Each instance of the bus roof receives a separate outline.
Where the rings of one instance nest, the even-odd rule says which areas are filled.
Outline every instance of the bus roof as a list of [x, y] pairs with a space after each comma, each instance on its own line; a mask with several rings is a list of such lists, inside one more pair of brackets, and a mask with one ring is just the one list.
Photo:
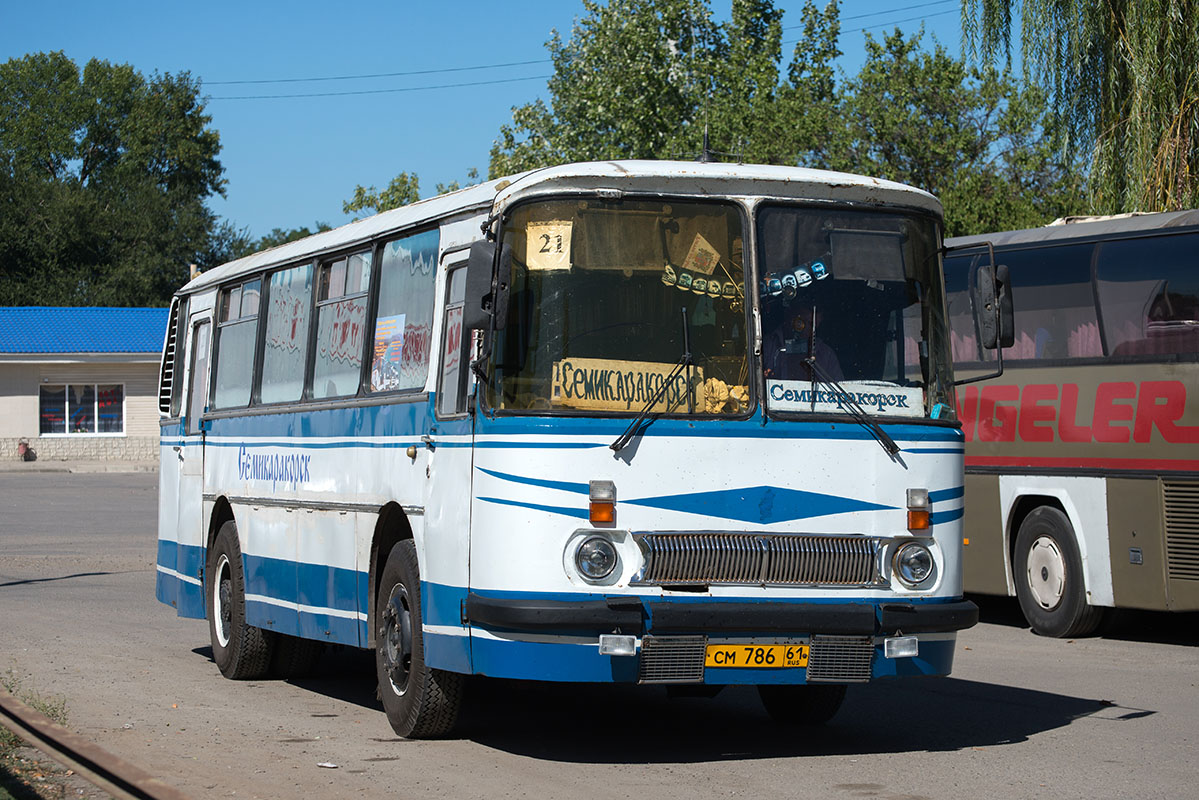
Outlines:
[[1113, 236], [1123, 234], [1182, 227], [1199, 226], [1199, 209], [1172, 212], [1118, 215], [1109, 217], [1087, 218], [1067, 218], [1044, 227], [951, 238], [944, 243], [950, 247], [984, 243], [988, 241], [997, 247]]
[[234, 260], [199, 275], [180, 290], [181, 295], [195, 292], [242, 274], [251, 274], [272, 266], [299, 261], [320, 253], [350, 248], [363, 244], [391, 231], [411, 227], [456, 214], [482, 211], [534, 196], [606, 189], [633, 192], [722, 196], [758, 196], [872, 204], [898, 204], [942, 215], [941, 203], [928, 192], [896, 182], [845, 173], [796, 167], [719, 163], [640, 160], [577, 163], [539, 169], [469, 187], [394, 209], [321, 233]]

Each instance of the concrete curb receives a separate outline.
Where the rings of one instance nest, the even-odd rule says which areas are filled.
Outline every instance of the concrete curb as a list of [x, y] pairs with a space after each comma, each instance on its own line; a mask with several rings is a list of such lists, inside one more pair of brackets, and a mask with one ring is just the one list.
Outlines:
[[105, 473], [118, 474], [141, 473], [153, 473], [158, 471], [158, 462], [128, 462], [120, 461], [98, 462], [47, 460], [40, 460], [31, 462], [11, 461], [0, 461], [0, 474], [18, 474], [57, 473], [90, 474]]

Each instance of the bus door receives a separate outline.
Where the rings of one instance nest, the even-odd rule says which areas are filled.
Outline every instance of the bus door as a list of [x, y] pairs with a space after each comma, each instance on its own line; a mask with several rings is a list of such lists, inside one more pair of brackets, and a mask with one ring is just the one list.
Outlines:
[[[183, 442], [177, 447], [180, 462], [178, 473], [177, 531], [179, 547], [179, 573], [202, 580], [205, 541], [204, 533], [203, 490], [204, 436], [202, 417], [208, 406], [211, 340], [211, 321], [207, 311], [189, 318], [187, 353], [188, 375]], [[197, 563], [184, 564], [185, 553], [190, 553]]]
[[447, 295], [438, 358], [434, 362], [438, 371], [437, 392], [430, 404], [423, 437], [426, 472], [424, 499], [424, 551], [421, 555], [425, 634], [425, 661], [436, 668], [470, 672], [469, 629], [461, 622], [461, 605], [469, 579], [470, 505], [473, 456], [473, 417], [468, 412], [469, 371], [467, 342], [464, 337], [463, 314], [466, 286], [466, 253], [461, 251], [444, 256]]

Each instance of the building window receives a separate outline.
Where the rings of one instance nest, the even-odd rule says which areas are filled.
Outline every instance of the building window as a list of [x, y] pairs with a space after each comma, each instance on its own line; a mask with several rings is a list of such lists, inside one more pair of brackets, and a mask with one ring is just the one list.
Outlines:
[[119, 384], [66, 384], [66, 385], [41, 385], [39, 400], [40, 435], [52, 435], [124, 434], [124, 386]]

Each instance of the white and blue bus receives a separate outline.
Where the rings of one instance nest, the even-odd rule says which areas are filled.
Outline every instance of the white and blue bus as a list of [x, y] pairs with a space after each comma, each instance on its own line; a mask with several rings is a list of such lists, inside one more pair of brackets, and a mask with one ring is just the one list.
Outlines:
[[951, 672], [956, 632], [975, 623], [978, 609], [961, 595], [963, 439], [956, 408], [942, 266], [942, 211], [935, 197], [910, 187], [863, 177], [794, 168], [673, 162], [605, 162], [549, 168], [440, 196], [228, 263], [192, 280], [173, 301], [162, 363], [162, 429], [157, 596], [183, 616], [209, 619], [213, 657], [226, 678], [304, 671], [328, 642], [375, 650], [381, 698], [391, 725], [404, 737], [444, 736], [455, 724], [466, 676], [700, 686], [755, 685], [772, 718], [817, 723], [834, 715], [850, 683]]

